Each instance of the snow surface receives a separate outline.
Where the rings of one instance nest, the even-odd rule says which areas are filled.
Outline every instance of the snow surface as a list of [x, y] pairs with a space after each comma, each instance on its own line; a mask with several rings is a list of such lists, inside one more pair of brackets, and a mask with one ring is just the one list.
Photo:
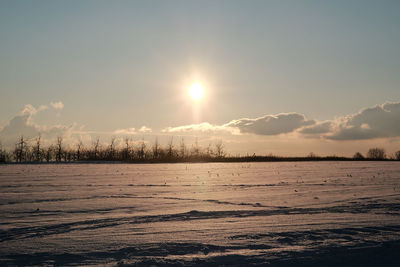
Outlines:
[[227, 266], [255, 264], [281, 266], [309, 266], [313, 265], [336, 266], [400, 266], [400, 162], [283, 162], [279, 163], [214, 163], [192, 164], [76, 164], [0, 165], [0, 265], [156, 265], [223, 265]]

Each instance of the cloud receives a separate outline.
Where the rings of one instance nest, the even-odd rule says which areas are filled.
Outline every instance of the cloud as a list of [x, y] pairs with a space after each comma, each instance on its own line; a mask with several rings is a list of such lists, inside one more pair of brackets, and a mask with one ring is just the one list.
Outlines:
[[47, 105], [42, 105], [37, 108], [30, 104], [26, 104], [24, 108], [5, 125], [0, 131], [0, 136], [3, 142], [7, 144], [12, 144], [18, 136], [23, 136], [28, 139], [36, 137], [40, 135], [43, 137], [43, 140], [48, 140], [56, 138], [58, 136], [66, 137], [70, 137], [76, 125], [77, 124], [73, 124], [69, 126], [63, 125], [52, 125], [54, 126], [40, 125], [34, 123], [32, 118], [40, 112], [48, 109]]
[[[378, 138], [393, 138], [400, 137], [400, 102], [396, 103], [386, 103], [361, 110], [357, 113], [332, 119], [333, 120], [318, 121], [306, 118], [303, 114], [294, 112], [271, 115], [266, 115], [256, 118], [243, 118], [230, 121], [224, 124], [212, 124], [208, 122], [164, 128], [161, 132], [166, 133], [189, 134], [199, 136], [222, 137], [227, 140], [237, 138], [238, 134], [243, 136], [251, 134], [259, 136], [257, 140], [266, 140], [266, 135], [274, 139], [279, 136], [279, 138], [309, 139], [315, 139], [339, 141], [346, 140], [368, 140]], [[52, 141], [58, 136], [62, 136], [67, 143], [67, 140], [74, 141], [101, 135], [108, 139], [111, 135], [132, 135], [152, 133], [152, 129], [146, 126], [135, 128], [118, 129], [112, 132], [86, 131], [74, 124], [70, 125], [39, 125], [32, 119], [42, 112], [55, 112], [64, 107], [61, 101], [47, 105], [42, 105], [38, 107], [28, 104], [0, 130], [0, 138], [3, 143], [13, 144], [18, 136], [22, 135], [27, 138], [34, 138], [40, 134], [45, 139]]]
[[135, 128], [129, 128], [125, 129], [118, 129], [114, 131], [114, 134], [121, 135], [132, 135], [136, 134]]
[[234, 120], [222, 125], [213, 125], [207, 122], [200, 123], [175, 127], [167, 127], [162, 131], [171, 133], [175, 132], [186, 133], [241, 134], [253, 134], [263, 136], [273, 136], [297, 132], [307, 138], [321, 138], [331, 140], [362, 140], [378, 138], [383, 138], [400, 137], [400, 102], [395, 103], [386, 103], [369, 108], [363, 109], [357, 113], [330, 120], [322, 121], [309, 120], [302, 114], [293, 112], [291, 113], [282, 113], [274, 115], [267, 115], [257, 118], [245, 118]]
[[30, 104], [26, 104], [28, 105], [25, 105], [23, 109], [21, 110], [20, 114], [23, 115], [30, 115], [28, 116], [36, 114], [38, 111], [37, 109]]
[[49, 140], [54, 139], [59, 136], [66, 138], [70, 137], [73, 134], [76, 124], [73, 124], [69, 126], [63, 125], [45, 126], [47, 125], [38, 125], [30, 121], [30, 114], [24, 114], [22, 115], [18, 115], [11, 119], [5, 127], [0, 131], [0, 135], [5, 142], [5, 143], [12, 144], [15, 140], [15, 138], [21, 135], [28, 139], [36, 137], [40, 135], [43, 137], [43, 140]]
[[113, 134], [120, 135], [134, 135], [139, 133], [151, 133], [152, 131], [152, 129], [145, 126], [140, 127], [137, 132], [135, 128], [132, 128], [134, 127], [123, 129], [118, 129], [113, 132]]
[[52, 102], [50, 103], [51, 107], [53, 107], [55, 109], [62, 110], [64, 108], [64, 104], [60, 101], [56, 102]]
[[28, 104], [23, 107], [19, 113], [9, 120], [7, 124], [2, 128], [0, 128], [0, 142], [9, 148], [12, 147], [19, 136], [23, 136], [27, 141], [32, 140], [40, 135], [42, 138], [42, 142], [47, 145], [53, 143], [57, 137], [62, 137], [65, 145], [72, 145], [78, 141], [82, 141], [89, 143], [95, 138], [102, 137], [102, 139], [108, 139], [112, 136], [117, 135], [131, 135], [151, 133], [152, 129], [146, 126], [141, 126], [138, 131], [134, 127], [123, 129], [119, 129], [110, 132], [92, 131], [84, 130], [84, 126], [74, 123], [70, 125], [64, 125], [60, 124], [54, 125], [45, 125], [36, 123], [35, 120], [42, 114], [38, 114], [46, 110], [53, 113], [57, 116], [56, 112], [64, 107], [61, 101], [54, 103], [53, 102], [48, 105], [41, 105], [38, 107]]
[[396, 103], [386, 103], [369, 108], [364, 109], [359, 112], [336, 120], [336, 129], [330, 134], [325, 137], [332, 140], [358, 140], [378, 138], [396, 137], [400, 136], [400, 102]]
[[253, 119], [245, 118], [234, 120], [222, 125], [213, 125], [207, 122], [200, 123], [175, 127], [168, 127], [163, 130], [163, 132], [180, 132], [184, 133], [193, 132], [198, 133], [243, 134], [270, 135], [276, 135], [289, 133], [304, 126], [315, 124], [315, 121], [306, 119], [304, 115], [297, 113], [282, 113], [275, 115], [267, 115]]
[[234, 120], [224, 125], [226, 127], [236, 128], [242, 133], [250, 133], [260, 135], [276, 135], [293, 132], [295, 130], [301, 127], [314, 124], [316, 122], [313, 120], [307, 120], [303, 114], [295, 113], [281, 113], [276, 115], [265, 115], [265, 116], [253, 119], [244, 118], [238, 120]]
[[32, 112], [37, 112], [30, 109], [24, 109], [21, 114], [14, 117], [10, 120], [8, 124], [4, 126], [0, 133], [1, 136], [9, 137], [13, 137], [21, 135], [28, 136], [34, 136], [38, 135], [40, 131], [37, 126], [34, 125], [29, 122], [31, 116]]
[[48, 109], [48, 106], [44, 105], [40, 105], [38, 109], [36, 110], [39, 111], [43, 111]]
[[330, 121], [326, 121], [322, 122], [317, 122], [313, 125], [304, 127], [298, 131], [300, 132], [298, 133], [307, 134], [323, 134], [328, 133], [330, 132], [333, 125], [334, 124]]
[[162, 130], [162, 132], [175, 133], [218, 133], [216, 132], [223, 133], [233, 133], [234, 129], [230, 127], [226, 126], [223, 126], [213, 125], [207, 122], [203, 122], [203, 123], [187, 125], [175, 127], [168, 127]]
[[138, 131], [142, 133], [151, 133], [152, 131], [152, 129], [148, 127], [144, 126], [142, 126]]

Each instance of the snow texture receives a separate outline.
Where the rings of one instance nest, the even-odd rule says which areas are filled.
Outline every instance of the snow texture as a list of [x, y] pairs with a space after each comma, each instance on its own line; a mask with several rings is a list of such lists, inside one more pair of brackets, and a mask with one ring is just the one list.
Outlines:
[[232, 266], [247, 265], [296, 266], [400, 266], [400, 162], [283, 162], [277, 163], [147, 164], [72, 164], [0, 165], [0, 265], [10, 266], [49, 265], [75, 265], [147, 266], [182, 265]]

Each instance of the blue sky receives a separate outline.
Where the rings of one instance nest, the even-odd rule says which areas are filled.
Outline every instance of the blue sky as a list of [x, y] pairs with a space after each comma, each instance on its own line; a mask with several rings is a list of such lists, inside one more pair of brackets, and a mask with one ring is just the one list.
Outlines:
[[[37, 109], [42, 105], [50, 106], [50, 102], [62, 101], [64, 109], [50, 109], [36, 114], [29, 122], [48, 127], [52, 125], [78, 125], [87, 131], [112, 132], [118, 129], [139, 128], [144, 125], [152, 129], [152, 133], [161, 135], [163, 129], [201, 123], [220, 126], [242, 118], [253, 119], [268, 115], [292, 112], [303, 114], [309, 120], [321, 122], [357, 113], [362, 109], [400, 100], [400, 21], [399, 16], [400, 2], [395, 1], [108, 1], [0, 1], [0, 127], [5, 127], [28, 103]], [[193, 115], [194, 105], [187, 93], [188, 85], [199, 80], [205, 86], [205, 97], [197, 108], [199, 116], [195, 119]], [[253, 140], [255, 136], [248, 136], [246, 140]], [[397, 138], [393, 132], [389, 138]]]

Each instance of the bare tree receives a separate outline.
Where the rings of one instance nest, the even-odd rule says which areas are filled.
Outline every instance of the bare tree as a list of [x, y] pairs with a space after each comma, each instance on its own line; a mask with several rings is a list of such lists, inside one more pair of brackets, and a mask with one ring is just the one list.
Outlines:
[[179, 150], [181, 158], [185, 158], [186, 154], [186, 147], [183, 136], [181, 139], [180, 145], [180, 149]]
[[37, 162], [41, 162], [42, 160], [42, 154], [43, 156], [41, 145], [41, 136], [39, 133], [39, 135], [36, 139], [36, 143], [34, 149], [34, 154], [36, 163]]
[[[318, 157], [314, 152], [310, 152], [307, 156], [309, 158], [317, 158]], [[271, 156], [273, 156], [272, 153]]]
[[215, 154], [217, 158], [221, 158], [225, 157], [224, 145], [223, 144], [221, 139], [220, 141], [218, 141], [215, 145]]
[[1, 142], [0, 140], [0, 162], [6, 162], [7, 160], [7, 153], [5, 149], [4, 150]]
[[50, 162], [52, 160], [52, 156], [54, 149], [54, 148], [51, 144], [45, 151], [44, 157], [45, 157], [46, 162]]
[[114, 160], [115, 148], [115, 137], [112, 137], [111, 140], [108, 153], [108, 159], [110, 160]]
[[127, 137], [124, 140], [125, 143], [125, 147], [123, 151], [123, 159], [125, 160], [129, 160], [131, 155], [131, 147], [130, 143], [131, 139]]
[[195, 141], [195, 142], [192, 148], [192, 154], [197, 158], [199, 157], [200, 151], [198, 143], [198, 139], [196, 136]]
[[83, 144], [81, 140], [77, 145], [76, 154], [75, 154], [76, 156], [75, 157], [78, 162], [81, 158], [82, 151], [83, 149]]
[[22, 135], [21, 136], [18, 142], [15, 144], [14, 157], [17, 163], [18, 162], [22, 162], [26, 160], [27, 143]]
[[99, 137], [97, 137], [95, 141], [93, 143], [93, 158], [96, 160], [98, 158], [99, 154], [99, 148], [100, 144]]
[[174, 147], [173, 144], [173, 138], [172, 136], [167, 146], [167, 156], [169, 159], [173, 158], [174, 154], [173, 156], [174, 153], [173, 152]]
[[57, 162], [61, 162], [63, 156], [63, 152], [62, 141], [63, 141], [62, 137], [57, 137], [56, 146], [56, 160]]
[[154, 144], [152, 149], [153, 155], [152, 155], [154, 159], [157, 159], [158, 158], [160, 153], [160, 149], [158, 141], [158, 138], [156, 137]]
[[138, 156], [139, 160], [143, 160], [145, 158], [146, 150], [146, 145], [143, 138], [142, 139], [139, 145], [138, 152]]
[[396, 152], [395, 153], [395, 158], [396, 160], [400, 160], [400, 150]]
[[62, 153], [64, 161], [67, 162], [68, 160], [68, 162], [72, 160], [73, 156], [73, 154], [74, 154], [70, 148], [66, 148], [68, 149], [63, 149], [63, 153]]
[[211, 158], [213, 152], [211, 147], [211, 143], [209, 143], [206, 149], [206, 156], [207, 158]]
[[372, 159], [377, 159], [381, 160], [386, 158], [386, 153], [384, 149], [382, 148], [371, 148], [367, 153], [367, 158]]
[[360, 152], [356, 152], [353, 156], [353, 159], [359, 159], [357, 160], [364, 159], [364, 157]]

